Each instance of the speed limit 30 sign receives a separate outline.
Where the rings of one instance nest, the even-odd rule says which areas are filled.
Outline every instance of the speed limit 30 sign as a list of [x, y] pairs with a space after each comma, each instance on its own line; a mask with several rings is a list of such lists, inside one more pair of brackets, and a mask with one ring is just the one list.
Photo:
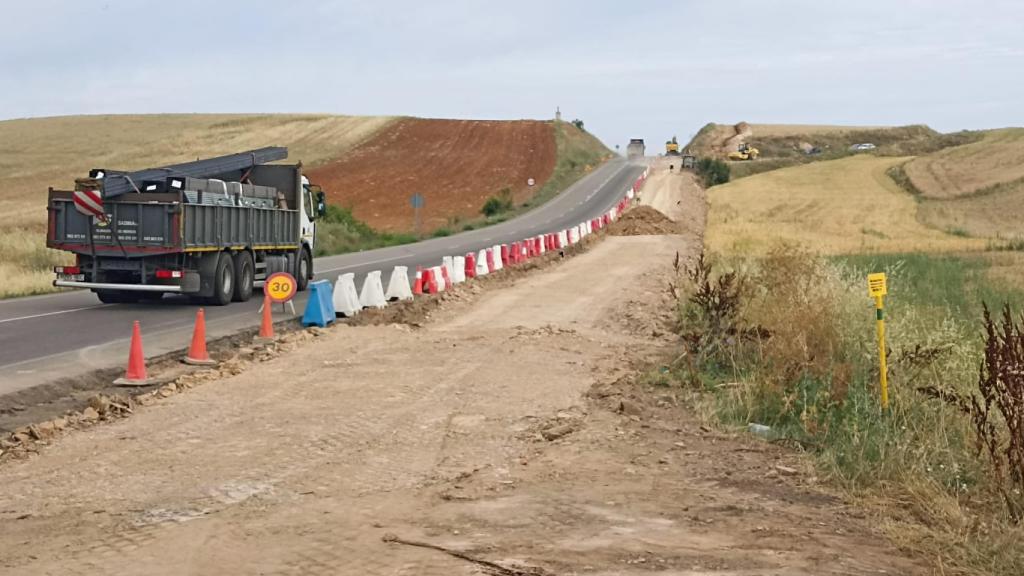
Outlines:
[[295, 295], [297, 290], [297, 283], [294, 276], [286, 272], [277, 272], [267, 277], [264, 287], [264, 291], [271, 301], [277, 303], [282, 303], [290, 301]]

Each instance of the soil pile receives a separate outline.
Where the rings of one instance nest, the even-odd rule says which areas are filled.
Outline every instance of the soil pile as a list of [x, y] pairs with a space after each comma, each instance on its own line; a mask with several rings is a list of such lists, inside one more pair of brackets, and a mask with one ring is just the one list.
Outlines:
[[673, 234], [679, 234], [683, 231], [679, 225], [657, 210], [648, 206], [638, 206], [627, 212], [608, 228], [608, 234], [616, 236], [662, 235]]

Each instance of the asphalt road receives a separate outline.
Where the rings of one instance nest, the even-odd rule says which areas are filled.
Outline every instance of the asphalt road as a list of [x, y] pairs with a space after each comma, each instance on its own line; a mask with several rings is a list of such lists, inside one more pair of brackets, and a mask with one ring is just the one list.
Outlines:
[[[71, 291], [62, 293], [0, 301], [0, 394], [6, 394], [91, 370], [124, 365], [132, 322], [140, 320], [146, 355], [151, 356], [188, 347], [196, 308], [183, 297], [166, 297], [159, 303], [104, 305], [89, 291]], [[415, 271], [416, 266], [439, 265], [443, 256], [464, 254], [497, 244], [508, 243], [539, 234], [562, 230], [606, 212], [619, 201], [645, 167], [614, 158], [547, 203], [512, 220], [485, 228], [408, 245], [320, 258], [315, 261], [316, 278], [333, 281], [340, 273], [355, 272], [358, 288], [366, 272], [382, 269], [385, 287], [394, 265], [404, 265]], [[255, 298], [249, 302], [220, 307], [206, 307], [207, 330], [210, 338], [220, 337], [258, 324], [261, 299]], [[295, 298], [296, 312], [302, 314], [307, 292]]]

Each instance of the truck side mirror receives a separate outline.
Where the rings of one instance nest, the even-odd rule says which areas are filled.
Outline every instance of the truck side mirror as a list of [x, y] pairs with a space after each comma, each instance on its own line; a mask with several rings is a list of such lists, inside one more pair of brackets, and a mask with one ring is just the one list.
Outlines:
[[316, 213], [318, 217], [322, 217], [326, 214], [327, 210], [326, 202], [325, 198], [325, 194], [322, 190], [316, 192]]

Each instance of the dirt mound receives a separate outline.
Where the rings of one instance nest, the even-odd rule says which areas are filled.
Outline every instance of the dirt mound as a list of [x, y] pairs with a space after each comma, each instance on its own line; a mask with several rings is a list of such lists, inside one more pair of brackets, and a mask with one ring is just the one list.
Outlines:
[[352, 208], [353, 214], [376, 229], [393, 232], [413, 230], [414, 213], [410, 200], [414, 193], [420, 193], [425, 201], [421, 214], [423, 230], [431, 230], [448, 225], [457, 217], [477, 218], [485, 201], [505, 188], [511, 189], [514, 202], [520, 203], [531, 197], [553, 173], [557, 156], [557, 147], [552, 123], [537, 121], [480, 121], [423, 119], [408, 118], [393, 123], [340, 159], [310, 171], [310, 179], [322, 185], [332, 203]]
[[738, 149], [740, 145], [744, 143], [754, 135], [753, 130], [748, 122], [740, 122], [734, 126], [735, 134], [725, 140], [722, 145], [722, 153], [727, 155], [730, 152]]
[[682, 232], [680, 225], [657, 210], [648, 206], [638, 206], [627, 212], [608, 228], [608, 234], [616, 236], [661, 235], [678, 234]]

